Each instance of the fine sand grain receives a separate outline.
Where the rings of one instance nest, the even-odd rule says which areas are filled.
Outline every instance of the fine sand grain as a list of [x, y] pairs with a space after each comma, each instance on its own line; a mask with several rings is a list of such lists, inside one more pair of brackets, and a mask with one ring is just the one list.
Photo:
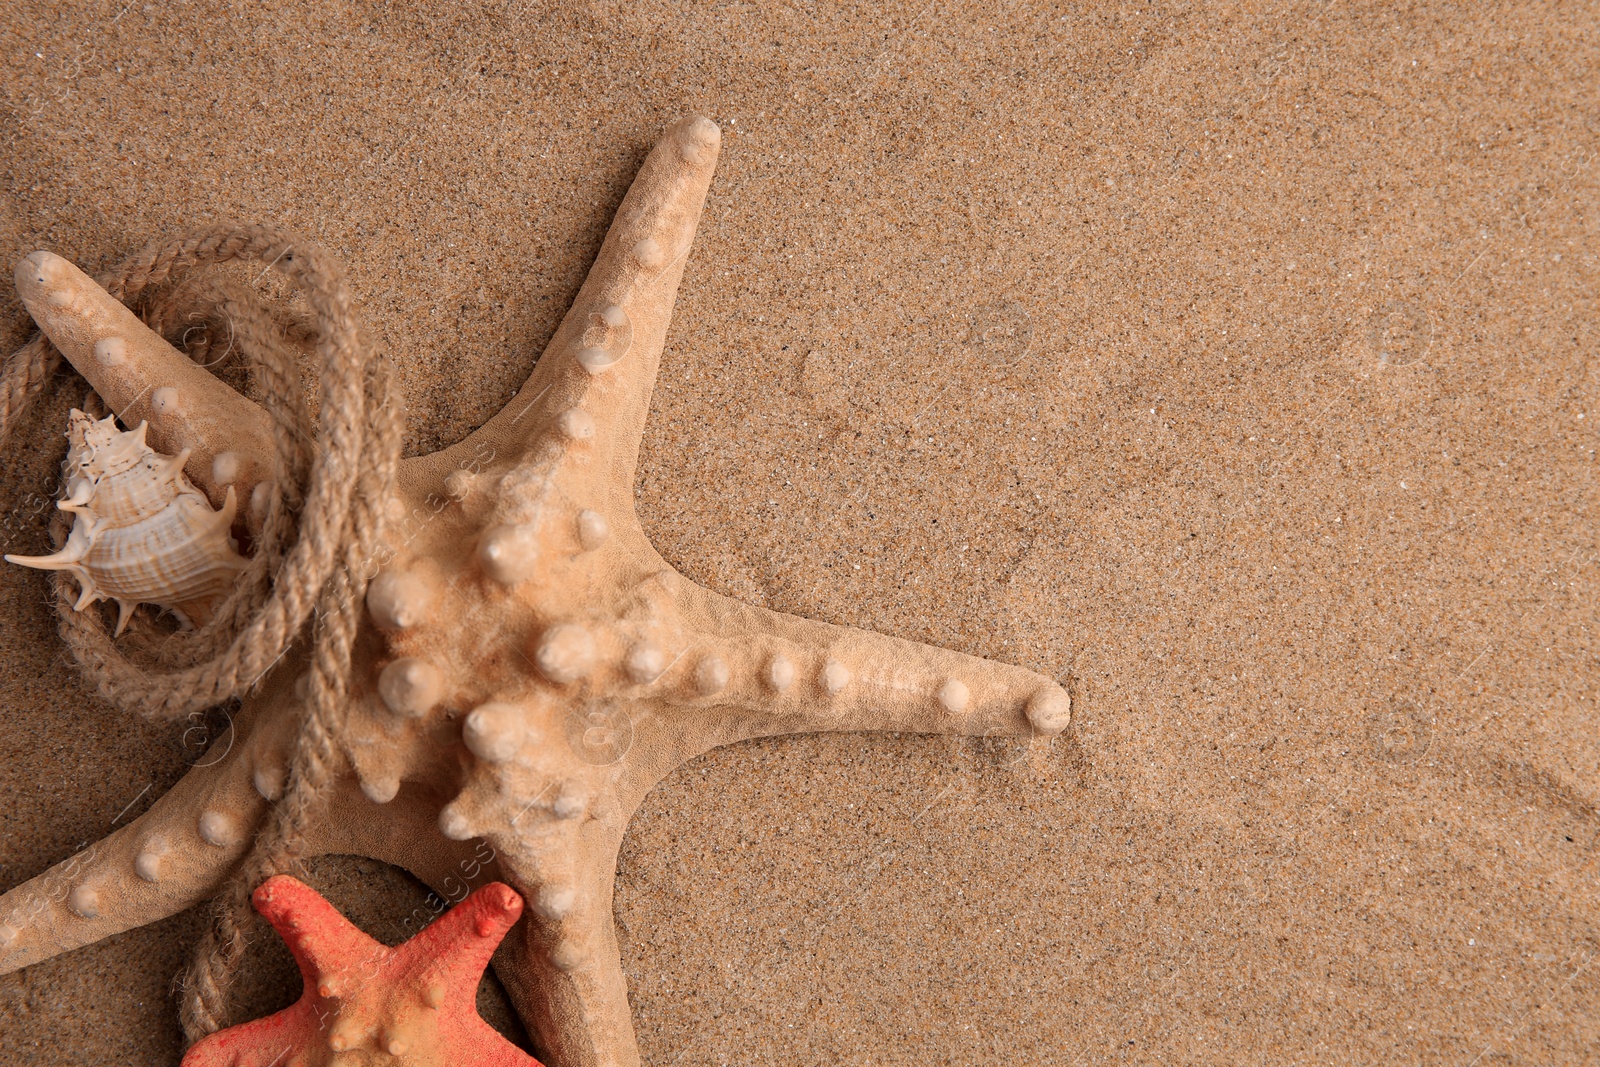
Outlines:
[[[344, 263], [369, 325], [399, 366], [414, 453], [452, 443], [495, 412], [526, 376], [579, 284], [642, 155], [672, 117], [699, 110], [723, 124], [723, 155], [679, 299], [640, 459], [637, 510], [662, 555], [704, 585], [767, 606], [1009, 660], [1063, 679], [1076, 698], [1074, 726], [1048, 748], [912, 737], [811, 736], [724, 748], [679, 770], [648, 798], [624, 846], [615, 910], [645, 1064], [1580, 1064], [1600, 1049], [1599, 546], [1600, 18], [1589, 4], [964, 5], [941, 0], [836, 8], [779, 2], [433, 5], [13, 2], [0, 13], [0, 260], [46, 247], [98, 272], [149, 241], [222, 220], [275, 222], [318, 239]], [[194, 756], [176, 728], [117, 718], [79, 685], [56, 636], [42, 574], [0, 566], [0, 889], [26, 880], [150, 805]], [[180, 1049], [170, 985], [200, 927], [193, 911], [0, 979], [0, 1063], [175, 1065]], [[58, 434], [83, 385], [63, 374], [4, 463], [4, 550], [39, 551]], [[329, 858], [310, 879], [375, 936], [398, 939], [423, 890], [381, 865]], [[251, 954], [242, 1010], [259, 1015], [294, 998], [299, 980], [272, 938]], [[0, 303], [8, 351], [30, 328], [8, 285]], [[485, 983], [484, 1012], [517, 1033], [498, 989]]]

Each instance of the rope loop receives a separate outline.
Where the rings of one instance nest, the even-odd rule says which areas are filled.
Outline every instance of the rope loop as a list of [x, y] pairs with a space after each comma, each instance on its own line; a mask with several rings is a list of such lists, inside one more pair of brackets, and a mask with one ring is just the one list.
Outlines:
[[[75, 583], [66, 573], [54, 574], [59, 628], [87, 680], [113, 707], [142, 716], [176, 720], [244, 697], [293, 649], [309, 624], [310, 681], [285, 788], [246, 856], [215, 902], [213, 920], [182, 983], [181, 1019], [191, 1041], [225, 1025], [227, 993], [253, 919], [248, 895], [257, 884], [295, 862], [304, 849], [304, 834], [339, 770], [336, 738], [342, 722], [361, 601], [375, 560], [398, 463], [401, 422], [390, 363], [367, 346], [342, 273], [321, 248], [271, 226], [219, 226], [145, 248], [98, 281], [161, 333], [203, 317], [250, 361], [254, 385], [271, 421], [275, 448], [273, 487], [251, 560], [230, 596], [202, 628], [163, 637], [114, 641], [99, 611], [74, 611]], [[41, 333], [0, 366], [0, 446], [6, 442], [64, 358]], [[196, 271], [229, 262], [260, 261], [299, 288], [310, 307], [309, 322], [274, 312], [247, 286]], [[319, 362], [320, 399], [313, 431], [301, 387], [296, 344], [313, 343]], [[51, 527], [58, 546], [65, 540], [71, 517], [58, 512]]]

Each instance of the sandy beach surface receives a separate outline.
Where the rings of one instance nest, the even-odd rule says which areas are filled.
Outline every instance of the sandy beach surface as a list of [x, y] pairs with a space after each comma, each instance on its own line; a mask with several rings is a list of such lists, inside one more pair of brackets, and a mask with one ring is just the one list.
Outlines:
[[[460, 440], [519, 387], [568, 306], [645, 151], [675, 116], [700, 111], [723, 125], [723, 152], [679, 298], [640, 458], [637, 511], [664, 558], [704, 585], [758, 604], [1020, 663], [1061, 680], [1075, 697], [1074, 725], [1050, 745], [905, 736], [816, 735], [726, 747], [685, 766], [650, 794], [623, 847], [615, 915], [645, 1064], [1581, 1064], [1600, 1056], [1600, 468], [1600, 120], [1600, 11], [1583, 4], [807, 4], [778, 2], [428, 5], [17, 2], [0, 15], [0, 261], [46, 247], [98, 272], [152, 240], [222, 221], [269, 221], [310, 235], [343, 261], [369, 327], [398, 365], [414, 454]], [[0, 585], [0, 889], [23, 882], [147, 808], [195, 757], [176, 727], [126, 719], [96, 701], [68, 665], [41, 574], [5, 565]], [[171, 985], [201, 927], [193, 911], [0, 978], [0, 1063], [174, 1065], [181, 1052]], [[60, 430], [84, 383], [62, 373], [4, 464], [4, 550], [40, 551]], [[394, 941], [424, 888], [379, 863], [330, 857], [312, 865], [313, 882], [365, 929]], [[275, 940], [252, 955], [240, 1001], [251, 1016], [288, 1003], [299, 984]], [[7, 352], [32, 330], [9, 284], [0, 300]], [[492, 980], [482, 1010], [510, 1035], [521, 1031]]]

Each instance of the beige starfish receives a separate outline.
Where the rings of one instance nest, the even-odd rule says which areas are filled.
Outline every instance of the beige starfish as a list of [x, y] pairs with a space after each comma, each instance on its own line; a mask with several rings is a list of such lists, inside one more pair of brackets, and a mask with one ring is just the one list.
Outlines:
[[[651, 785], [697, 754], [748, 738], [813, 731], [881, 731], [1048, 737], [1067, 725], [1070, 699], [1059, 685], [1030, 671], [928, 646], [752, 607], [694, 585], [658, 556], [635, 517], [633, 502], [637, 453], [676, 292], [719, 151], [720, 128], [702, 117], [672, 125], [644, 163], [573, 306], [526, 385], [507, 407], [459, 445], [403, 462], [388, 540], [393, 550], [366, 596], [371, 621], [358, 642], [347, 727], [340, 741], [348, 769], [311, 841], [312, 852], [366, 855], [407, 868], [450, 900], [492, 877], [512, 883], [532, 905], [495, 964], [542, 1055], [556, 1067], [638, 1063], [612, 917], [613, 867], [628, 820]], [[234, 721], [234, 733], [133, 824], [0, 898], [0, 969], [7, 972], [183, 910], [212, 895], [244, 853], [283, 779], [303, 665], [290, 659], [268, 675]], [[167, 454], [190, 448], [189, 477], [216, 502], [231, 483], [243, 501], [272, 468], [270, 436], [263, 412], [173, 349], [69, 262], [36, 252], [18, 268], [18, 289], [36, 321], [126, 423], [148, 419], [150, 444]]]

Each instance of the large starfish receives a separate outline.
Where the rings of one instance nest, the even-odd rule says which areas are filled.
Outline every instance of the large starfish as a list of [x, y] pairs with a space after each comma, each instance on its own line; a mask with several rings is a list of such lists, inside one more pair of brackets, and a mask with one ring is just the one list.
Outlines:
[[[643, 164], [571, 309], [524, 387], [506, 408], [457, 446], [403, 462], [388, 540], [393, 551], [367, 593], [368, 620], [358, 641], [347, 726], [339, 741], [347, 767], [322, 820], [308, 829], [311, 852], [367, 855], [405, 868], [451, 899], [474, 878], [506, 880], [532, 904], [495, 965], [546, 1062], [562, 1067], [639, 1063], [611, 914], [615, 861], [629, 817], [654, 783], [700, 753], [747, 738], [818, 731], [878, 731], [1047, 737], [1066, 727], [1071, 703], [1059, 684], [1027, 670], [921, 644], [752, 607], [694, 585], [657, 555], [632, 507], [637, 453], [678, 285], [719, 152], [720, 128], [705, 118], [685, 118], [668, 129]], [[244, 704], [227, 739], [134, 823], [0, 898], [0, 970], [9, 971], [178, 912], [211, 896], [248, 849], [254, 828], [282, 787], [303, 664], [289, 656]], [[41, 251], [18, 266], [18, 291], [41, 327], [124, 421], [148, 420], [151, 446], [172, 454], [189, 447], [188, 475], [217, 503], [232, 483], [243, 501], [272, 467], [264, 412], [176, 351], [69, 262]]]

